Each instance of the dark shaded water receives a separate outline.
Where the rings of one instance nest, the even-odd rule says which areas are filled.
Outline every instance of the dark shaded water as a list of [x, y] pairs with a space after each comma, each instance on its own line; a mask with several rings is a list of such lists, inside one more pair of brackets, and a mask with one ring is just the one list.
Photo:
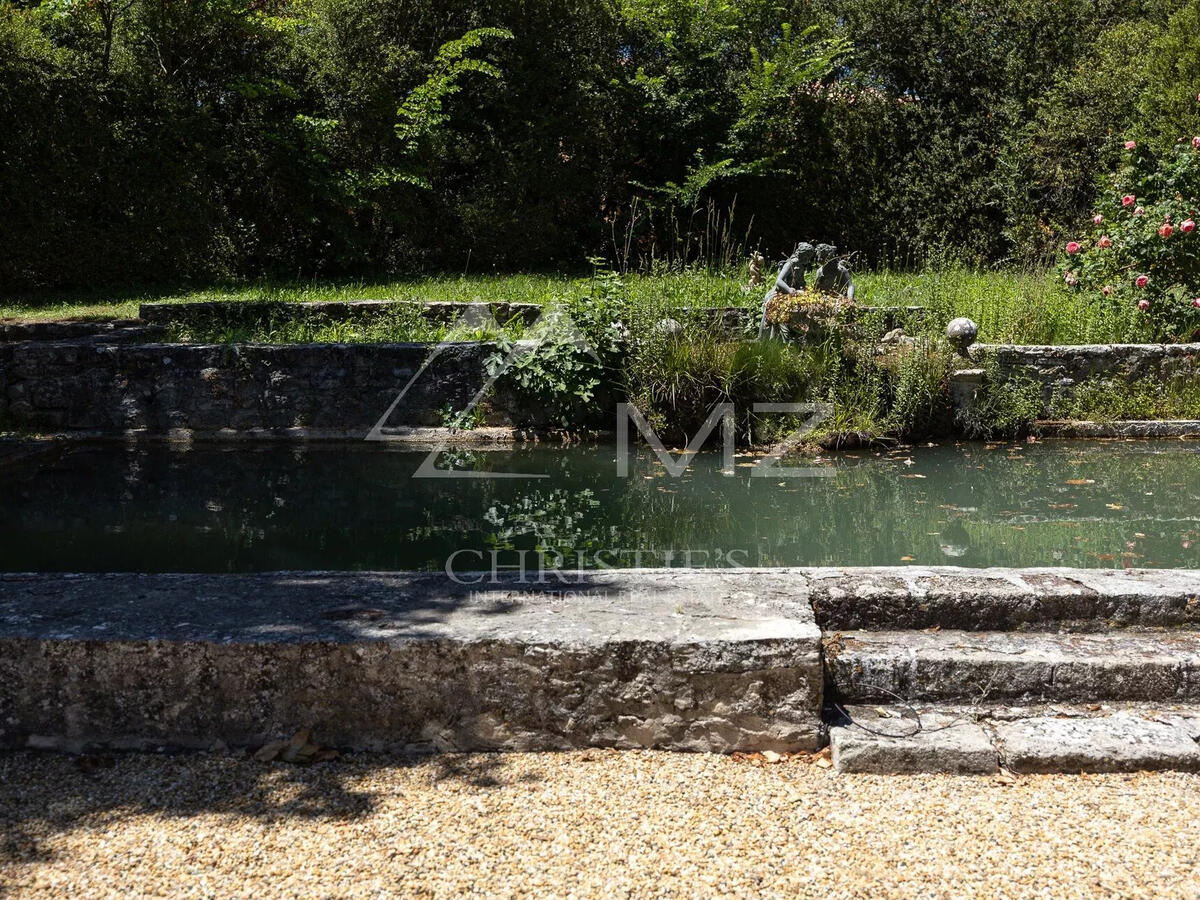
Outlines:
[[941, 446], [888, 453], [860, 452], [823, 460], [833, 477], [750, 477], [754, 457], [739, 457], [734, 477], [721, 475], [719, 455], [699, 454], [682, 477], [672, 478], [647, 450], [634, 456], [628, 478], [617, 478], [614, 447], [462, 453], [439, 457], [439, 466], [547, 474], [544, 479], [413, 478], [425, 455], [377, 444], [193, 447], [78, 446], [50, 450], [0, 465], [0, 571], [146, 571], [240, 572], [291, 569], [444, 569], [449, 558], [460, 571], [539, 564], [564, 566], [957, 564], [969, 566], [1200, 567], [1200, 442], [1051, 442], [1034, 444]]

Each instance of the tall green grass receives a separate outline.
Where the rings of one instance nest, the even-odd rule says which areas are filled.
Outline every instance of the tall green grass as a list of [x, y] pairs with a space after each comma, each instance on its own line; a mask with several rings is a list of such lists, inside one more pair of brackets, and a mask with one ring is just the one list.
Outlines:
[[1069, 290], [1059, 279], [1050, 274], [1015, 271], [992, 272], [952, 268], [914, 274], [884, 272], [861, 275], [858, 280], [861, 302], [884, 306], [922, 306], [927, 309], [924, 330], [931, 332], [942, 329], [951, 318], [967, 316], [980, 326], [980, 341], [992, 343], [1036, 344], [1077, 344], [1149, 341], [1149, 333], [1144, 317], [1135, 307], [1111, 305]]
[[[927, 312], [922, 331], [938, 334], [952, 317], [968, 316], [980, 324], [980, 341], [1027, 344], [1082, 344], [1149, 340], [1143, 317], [1135, 308], [1110, 305], [1068, 290], [1055, 276], [1044, 273], [943, 268], [919, 273], [877, 272], [857, 275], [859, 303], [881, 306], [926, 306]], [[132, 294], [108, 301], [94, 295], [56, 296], [0, 300], [0, 318], [31, 320], [92, 319], [136, 316], [139, 302], [239, 301], [266, 300], [289, 302], [370, 299], [477, 302], [500, 301], [542, 304], [559, 300], [578, 300], [595, 294], [595, 278], [532, 274], [483, 275], [441, 276], [380, 282], [348, 282], [260, 283], [153, 294]], [[722, 272], [690, 271], [657, 275], [630, 274], [621, 279], [631, 305], [657, 310], [722, 306], [758, 307], [766, 288], [746, 289], [744, 271]]]

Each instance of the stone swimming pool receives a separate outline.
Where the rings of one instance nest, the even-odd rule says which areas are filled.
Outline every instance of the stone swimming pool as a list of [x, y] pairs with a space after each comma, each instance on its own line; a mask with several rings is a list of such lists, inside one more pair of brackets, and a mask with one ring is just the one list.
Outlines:
[[[740, 454], [727, 475], [719, 453], [697, 453], [679, 478], [644, 448], [631, 454], [627, 477], [619, 477], [615, 446], [551, 447], [441, 452], [434, 465], [468, 477], [414, 477], [429, 454], [391, 444], [351, 443], [195, 445], [55, 444], [0, 461], [0, 572], [257, 572], [287, 570], [487, 570], [664, 567], [935, 565], [1179, 568], [1200, 568], [1200, 441], [1046, 441], [997, 444], [956, 444], [836, 453], [803, 462], [822, 474], [796, 478], [754, 470], [761, 457]], [[516, 473], [539, 478], [478, 477]]]

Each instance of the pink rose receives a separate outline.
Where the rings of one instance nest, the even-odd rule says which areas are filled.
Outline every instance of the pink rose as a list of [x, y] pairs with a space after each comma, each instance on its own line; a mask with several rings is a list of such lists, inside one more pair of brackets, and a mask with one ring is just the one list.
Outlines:
[[1198, 308], [1200, 308], [1200, 297], [1193, 299], [1192, 303], [1193, 307]]
[[1105, 296], [1110, 296], [1112, 293], [1112, 286], [1106, 285], [1101, 288], [1101, 293]]
[[1130, 140], [1125, 142], [1124, 147], [1127, 150], [1132, 150], [1136, 148], [1136, 141]]
[[1173, 226], [1169, 223], [1165, 223], [1158, 229], [1158, 233], [1162, 238], [1167, 239], [1173, 235], [1174, 231]]
[[1133, 210], [1133, 215], [1139, 217], [1144, 215], [1145, 211], [1144, 207], [1138, 206]]
[[1192, 140], [1192, 144], [1195, 149], [1200, 149], [1200, 136], [1195, 136]]
[[1106, 249], [1112, 246], [1112, 241], [1110, 237], [1105, 235], [1098, 240], [1097, 244], [1101, 249]]
[[1145, 275], [1139, 275], [1135, 281], [1135, 285], [1139, 288], [1143, 288], [1147, 286], [1149, 282], [1149, 278]]
[[1064, 280], [1068, 286], [1074, 287], [1078, 285], [1078, 277], [1072, 272], [1069, 271], [1064, 274]]
[[1139, 309], [1143, 312], [1149, 310], [1151, 304], [1149, 300], [1145, 299], [1139, 300], [1137, 305]]
[[1066, 246], [1066, 252], [1073, 255], [1079, 253], [1081, 249], [1081, 245], [1075, 241], [1069, 241]]
[[1100, 225], [1104, 222], [1104, 217], [1100, 214], [1098, 214], [1093, 217], [1093, 225]]
[[1180, 224], [1180, 231], [1185, 234], [1190, 233], [1195, 230], [1196, 226], [1195, 220], [1188, 219]]
[[1125, 207], [1129, 207], [1134, 205], [1136, 201], [1136, 197], [1131, 194], [1127, 194], [1122, 199], [1122, 205]]

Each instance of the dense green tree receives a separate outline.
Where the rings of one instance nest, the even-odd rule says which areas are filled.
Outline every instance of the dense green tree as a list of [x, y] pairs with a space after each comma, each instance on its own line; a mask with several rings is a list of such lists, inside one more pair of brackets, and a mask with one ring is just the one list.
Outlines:
[[1166, 27], [1141, 45], [1145, 53], [1145, 84], [1140, 103], [1140, 122], [1146, 134], [1164, 148], [1187, 135], [1194, 136], [1200, 133], [1200, 0], [1189, 0], [1172, 15]]
[[1161, 145], [1200, 130], [1200, 0], [930, 0], [395, 0], [0, 0], [0, 289], [269, 275], [387, 275], [432, 268], [570, 267], [599, 252], [627, 264], [721, 262], [750, 242], [775, 257], [800, 238], [827, 240], [862, 253], [862, 263], [919, 264], [941, 254], [988, 262], [1041, 258], [1065, 225], [1084, 214], [1124, 132]]

